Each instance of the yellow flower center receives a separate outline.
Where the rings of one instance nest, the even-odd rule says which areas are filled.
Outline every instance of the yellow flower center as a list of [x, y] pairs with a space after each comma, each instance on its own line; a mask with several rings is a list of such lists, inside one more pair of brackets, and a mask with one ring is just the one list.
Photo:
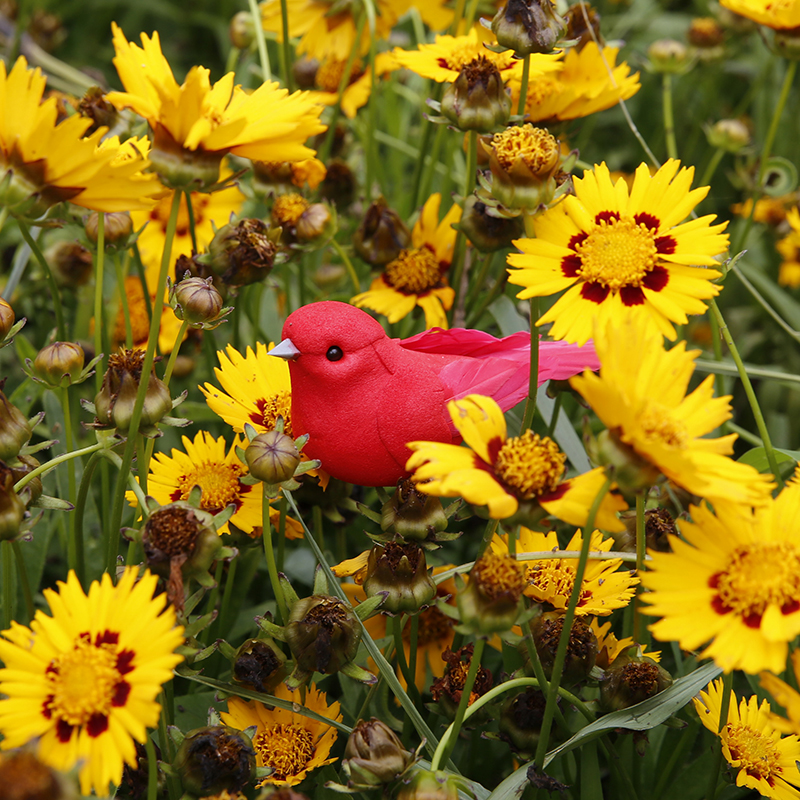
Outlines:
[[657, 440], [666, 446], [680, 449], [685, 447], [690, 437], [684, 422], [675, 419], [668, 408], [655, 401], [647, 401], [640, 415], [639, 424], [646, 437], [651, 440]]
[[731, 554], [730, 559], [724, 570], [712, 577], [710, 584], [718, 593], [711, 603], [719, 613], [735, 612], [750, 627], [759, 628], [762, 616], [769, 606], [777, 606], [784, 613], [792, 613], [800, 609], [800, 551], [792, 544], [785, 542], [766, 542], [746, 545], [738, 548]]
[[494, 134], [492, 141], [495, 154], [502, 167], [509, 171], [520, 158], [533, 174], [549, 174], [558, 164], [560, 154], [557, 140], [548, 131], [535, 127], [530, 124], [526, 124], [521, 127], [511, 127], [500, 133]]
[[657, 251], [652, 231], [644, 224], [627, 217], [617, 219], [613, 217], [607, 220], [603, 219], [586, 238], [575, 247], [581, 258], [581, 266], [577, 275], [586, 282], [598, 283], [614, 291], [627, 286], [640, 286], [642, 281], [656, 263]]
[[481, 592], [487, 597], [492, 600], [511, 595], [517, 598], [521, 596], [526, 584], [526, 568], [512, 557], [491, 552], [488, 552], [476, 562], [470, 576], [471, 580], [475, 580]]
[[275, 770], [268, 780], [279, 780], [284, 781], [299, 774], [305, 769], [315, 752], [313, 736], [310, 731], [299, 725], [291, 723], [284, 723], [274, 725], [254, 737], [253, 743], [262, 765]]
[[223, 509], [232, 502], [240, 506], [241, 487], [239, 479], [245, 472], [244, 468], [237, 464], [226, 464], [208, 461], [203, 461], [185, 474], [178, 477], [178, 488], [181, 496], [173, 499], [186, 500], [194, 486], [199, 486], [201, 490], [201, 508], [214, 513]]
[[275, 200], [271, 212], [271, 217], [274, 223], [282, 227], [295, 226], [304, 212], [307, 210], [310, 204], [301, 195], [292, 193], [278, 196]]
[[440, 265], [432, 251], [427, 248], [419, 249], [404, 249], [397, 258], [389, 263], [385, 268], [384, 275], [385, 281], [398, 291], [407, 294], [419, 294], [431, 290], [440, 284], [442, 275]]
[[770, 781], [775, 775], [779, 775], [783, 772], [779, 762], [780, 754], [776, 749], [774, 739], [746, 725], [728, 723], [723, 733], [724, 740], [729, 748], [732, 759], [740, 763], [733, 765], [745, 770], [753, 778]]
[[[553, 559], [545, 561], [536, 562], [528, 568], [527, 579], [533, 589], [537, 600], [548, 602], [555, 606], [560, 607], [564, 606], [571, 595], [574, 586], [575, 576], [575, 569], [564, 559]], [[591, 591], [582, 587], [578, 602], [578, 607], [584, 605], [592, 596]], [[551, 603], [555, 597], [563, 598], [565, 602], [561, 604]]]
[[288, 437], [293, 437], [291, 421], [291, 391], [282, 391], [272, 396], [258, 399], [256, 405], [260, 412], [260, 417], [252, 414], [252, 420], [254, 424], [263, 426], [267, 431], [274, 430], [279, 416], [284, 419], [284, 432]]
[[494, 465], [495, 473], [506, 485], [514, 489], [520, 497], [527, 499], [554, 492], [563, 474], [566, 457], [552, 440], [547, 437], [542, 438], [528, 429], [522, 436], [508, 439], [498, 453]]
[[[321, 91], [332, 93], [337, 93], [347, 61], [333, 58], [328, 58], [318, 68], [314, 79], [316, 87]], [[363, 74], [358, 61], [352, 66], [350, 75], [348, 81], [348, 85], [352, 83]]]
[[87, 635], [76, 640], [73, 649], [56, 656], [47, 668], [46, 675], [49, 686], [49, 696], [46, 704], [49, 716], [70, 726], [83, 726], [88, 724], [95, 715], [106, 716], [111, 708], [117, 687], [123, 679], [117, 667], [118, 658], [115, 644], [102, 644], [96, 647]]
[[442, 68], [454, 71], [459, 72], [468, 64], [477, 58], [481, 53], [474, 43], [468, 42], [455, 45], [447, 56], [438, 59], [439, 64]]

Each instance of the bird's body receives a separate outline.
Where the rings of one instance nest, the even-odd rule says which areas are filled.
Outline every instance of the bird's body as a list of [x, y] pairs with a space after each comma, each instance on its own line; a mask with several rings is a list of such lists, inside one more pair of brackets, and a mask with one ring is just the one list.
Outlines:
[[[407, 475], [408, 442], [422, 440], [456, 443], [461, 441], [447, 410], [447, 402], [474, 393], [492, 396], [505, 411], [515, 405], [527, 395], [529, 367], [529, 334], [524, 332], [500, 339], [480, 331], [456, 329], [428, 331], [405, 340], [389, 338], [380, 324], [363, 311], [344, 303], [325, 301], [302, 307], [289, 316], [283, 328], [283, 341], [272, 353], [288, 357], [292, 386], [292, 426], [295, 434], [310, 434], [304, 453], [322, 462], [322, 468], [335, 478], [366, 486], [388, 486]], [[540, 347], [539, 382], [570, 377], [585, 368], [598, 368], [594, 347], [545, 342]]]

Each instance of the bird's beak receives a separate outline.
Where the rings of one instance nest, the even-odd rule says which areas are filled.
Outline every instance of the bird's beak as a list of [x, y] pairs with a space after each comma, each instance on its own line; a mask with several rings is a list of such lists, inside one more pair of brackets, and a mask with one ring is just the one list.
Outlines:
[[284, 339], [269, 352], [269, 356], [276, 356], [287, 360], [296, 360], [301, 354], [290, 338]]

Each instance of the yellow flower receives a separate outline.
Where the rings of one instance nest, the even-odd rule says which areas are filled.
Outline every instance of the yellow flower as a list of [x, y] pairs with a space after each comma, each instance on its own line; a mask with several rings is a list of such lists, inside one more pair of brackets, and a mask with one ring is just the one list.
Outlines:
[[[331, 748], [338, 736], [337, 728], [295, 712], [253, 701], [246, 701], [232, 696], [228, 701], [228, 711], [219, 714], [224, 724], [242, 731], [254, 725], [257, 731], [251, 736], [258, 766], [270, 767], [274, 772], [260, 783], [259, 787], [270, 784], [287, 787], [300, 784], [312, 770], [334, 762], [337, 758], [328, 758]], [[331, 720], [342, 721], [339, 702], [327, 703], [326, 696], [311, 684], [306, 690], [303, 707]], [[276, 698], [294, 703], [300, 703], [300, 697], [292, 693], [281, 683], [274, 693]]]
[[290, 95], [276, 83], [265, 83], [250, 94], [233, 84], [235, 74], [229, 73], [212, 86], [209, 80], [209, 69], [193, 66], [182, 85], [178, 85], [167, 61], [161, 51], [158, 32], [151, 38], [141, 34], [142, 48], [127, 41], [120, 28], [112, 24], [116, 56], [113, 60], [126, 92], [110, 92], [105, 98], [119, 109], [130, 108], [149, 122], [154, 134], [154, 149], [150, 156], [159, 174], [170, 175], [171, 185], [192, 186], [197, 181], [202, 188], [219, 179], [220, 162], [227, 153], [258, 160], [281, 161], [298, 161], [312, 157], [315, 152], [304, 145], [305, 139], [326, 130], [319, 120], [321, 108], [304, 93], [298, 92]]
[[710, 282], [721, 275], [717, 270], [697, 268], [717, 265], [714, 257], [726, 251], [729, 236], [722, 233], [727, 223], [711, 226], [713, 214], [679, 224], [706, 195], [709, 187], [690, 190], [694, 168], [679, 168], [679, 162], [671, 159], [652, 177], [646, 164], [638, 166], [631, 190], [621, 178], [613, 184], [605, 162], [575, 181], [575, 195], [534, 218], [535, 239], [522, 239], [514, 243], [523, 253], [508, 256], [511, 267], [509, 282], [526, 288], [518, 294], [519, 299], [551, 295], [566, 289], [564, 295], [537, 321], [538, 325], [554, 322], [550, 334], [555, 338], [583, 344], [591, 337], [595, 321], [619, 320], [625, 308], [645, 316], [670, 340], [677, 336], [672, 323], [686, 324], [688, 314], [704, 313], [706, 305], [701, 301], [719, 294], [720, 287]]
[[352, 298], [350, 302], [359, 307], [366, 307], [387, 316], [389, 322], [394, 323], [404, 318], [417, 306], [424, 309], [426, 328], [436, 327], [447, 328], [446, 311], [451, 308], [454, 298], [454, 290], [448, 286], [445, 274], [451, 264], [457, 232], [451, 227], [461, 219], [461, 208], [454, 203], [439, 223], [441, 195], [435, 192], [426, 202], [412, 231], [412, 248], [402, 250], [399, 256], [388, 264], [381, 275], [374, 279], [369, 290]]
[[[346, 3], [342, 6], [344, 10], [336, 11], [332, 5], [324, 0], [287, 0], [288, 29], [290, 38], [300, 37], [296, 52], [321, 61], [331, 57], [345, 62], [354, 48], [357, 30], [353, 15]], [[397, 21], [409, 8], [409, 0], [375, 0], [376, 19], [375, 32], [376, 39], [386, 39]], [[261, 4], [262, 25], [265, 31], [277, 34], [278, 41], [282, 41], [283, 26], [280, 0], [267, 0]], [[358, 48], [358, 55], [366, 55], [370, 45], [370, 27], [365, 25]]]
[[658, 639], [678, 641], [683, 649], [695, 649], [710, 641], [701, 655], [712, 659], [727, 672], [738, 668], [752, 674], [766, 669], [777, 674], [784, 671], [789, 644], [800, 632], [800, 476], [796, 473], [777, 498], [754, 510], [724, 502], [715, 502], [716, 517], [706, 506], [691, 508], [693, 523], [678, 521], [682, 538], [669, 537], [673, 553], [654, 552], [642, 582], [650, 591], [642, 596], [651, 606], [645, 612], [662, 618], [649, 628]]
[[[582, 582], [580, 595], [575, 611], [576, 615], [605, 616], [611, 614], [613, 610], [627, 606], [634, 594], [634, 587], [640, 582], [629, 570], [618, 571], [623, 562], [619, 559], [593, 559], [589, 557]], [[539, 603], [548, 604], [558, 611], [565, 611], [574, 585], [578, 558], [566, 559], [543, 559], [524, 561], [527, 571], [527, 585], [524, 594]], [[520, 530], [516, 546], [517, 553], [554, 551], [560, 549], [556, 532], [542, 533], [533, 531], [523, 526]], [[596, 529], [591, 535], [590, 552], [608, 552], [612, 548], [613, 540], [605, 537]], [[508, 554], [508, 537], [495, 535], [490, 544], [493, 553]], [[581, 552], [583, 537], [578, 530], [563, 550]]]
[[776, 247], [783, 259], [779, 269], [778, 281], [780, 285], [796, 288], [800, 285], [800, 213], [796, 207], [792, 207], [785, 216], [791, 227], [789, 234], [776, 243]]
[[172, 678], [172, 669], [183, 659], [173, 651], [183, 642], [183, 628], [175, 626], [175, 614], [163, 594], [154, 597], [157, 578], [148, 572], [137, 582], [137, 568], [126, 568], [115, 586], [108, 574], [91, 584], [87, 597], [72, 570], [65, 582], [58, 582], [59, 591], [43, 590], [53, 616], [38, 610], [30, 628], [13, 622], [0, 641], [0, 656], [6, 667], [0, 670], [0, 726], [5, 750], [34, 742], [38, 757], [56, 769], [66, 771], [79, 764], [81, 792], [88, 795], [93, 788], [101, 798], [109, 793], [109, 784], [120, 784], [124, 765], [136, 766], [135, 742], [145, 743], [148, 728], [157, 725], [161, 709], [156, 699], [163, 685]]
[[[238, 435], [229, 450], [223, 437], [215, 439], [207, 431], [199, 431], [193, 441], [183, 435], [182, 440], [185, 453], [173, 448], [171, 457], [161, 453], [156, 453], [151, 464], [147, 487], [148, 494], [163, 505], [188, 498], [195, 484], [202, 489], [200, 508], [212, 514], [220, 513], [232, 502], [236, 509], [230, 520], [219, 529], [219, 533], [230, 533], [229, 522], [251, 537], [260, 535], [263, 521], [261, 484], [249, 485], [241, 480], [247, 473], [247, 468], [236, 455], [236, 446], [244, 446]], [[302, 528], [296, 520], [286, 517], [286, 536], [291, 539], [303, 537]], [[270, 520], [277, 529], [279, 511], [270, 507]], [[127, 496], [132, 505], [136, 504], [135, 494], [128, 492]]]
[[601, 365], [599, 375], [588, 371], [569, 380], [572, 387], [581, 394], [605, 425], [612, 440], [631, 451], [641, 468], [650, 467], [692, 493], [713, 501], [724, 500], [751, 505], [763, 505], [769, 502], [772, 485], [770, 478], [757, 472], [754, 468], [730, 459], [736, 434], [710, 439], [704, 437], [731, 417], [729, 396], [714, 397], [713, 376], [709, 376], [690, 394], [686, 394], [694, 369], [694, 359], [699, 351], [686, 351], [686, 342], [680, 342], [668, 352], [664, 349], [661, 335], [649, 327], [645, 319], [630, 316], [620, 321], [612, 321], [597, 330], [595, 345]]
[[721, 5], [733, 12], [759, 23], [775, 29], [791, 29], [800, 27], [800, 4], [795, 0], [720, 0]]
[[[615, 64], [619, 48], [607, 46], [601, 52], [594, 41], [590, 41], [581, 49], [573, 48], [568, 51], [558, 70], [532, 80], [527, 91], [525, 112], [526, 120], [533, 122], [549, 120], [572, 120], [605, 110], [634, 95], [640, 89], [639, 72], [631, 74], [627, 63]], [[521, 75], [516, 74], [510, 83], [513, 103], [516, 109], [521, 87]]]
[[796, 763], [800, 758], [800, 742], [796, 736], [781, 737], [770, 723], [770, 705], [765, 699], [759, 706], [757, 697], [742, 698], [737, 707], [735, 695], [731, 695], [723, 731], [718, 732], [723, 699], [722, 679], [712, 683], [693, 700], [694, 706], [704, 726], [719, 737], [724, 756], [733, 769], [738, 769], [736, 784], [756, 790], [761, 796], [778, 800], [791, 800], [800, 796], [796, 788], [800, 785], [800, 775]]
[[734, 204], [731, 209], [734, 213], [746, 219], [753, 213], [753, 221], [770, 225], [777, 226], [787, 219], [787, 213], [792, 207], [796, 208], [798, 203], [798, 193], [790, 193], [777, 197], [763, 197], [757, 200], [753, 211], [753, 201], [749, 198], [743, 202]]
[[[601, 625], [596, 619], [591, 619], [590, 628], [597, 638], [597, 665], [603, 669], [607, 668], [617, 657], [635, 644], [631, 637], [624, 637], [619, 640], [611, 630], [612, 622], [608, 621]], [[658, 663], [661, 659], [660, 651], [649, 651], [646, 646], [638, 645], [638, 654], [642, 657], [649, 658]]]
[[87, 138], [81, 138], [92, 124], [90, 119], [75, 114], [57, 125], [57, 103], [54, 97], [41, 102], [47, 82], [39, 69], [30, 70], [24, 57], [19, 57], [8, 75], [4, 63], [0, 64], [0, 171], [3, 176], [0, 186], [0, 205], [33, 217], [40, 216], [52, 205], [67, 201], [86, 208], [104, 212], [113, 212], [152, 207], [155, 202], [154, 196], [162, 190], [155, 177], [142, 172], [148, 165], [145, 145], [135, 138], [121, 146], [117, 137], [100, 142], [107, 129], [101, 128]]
[[[478, 506], [487, 505], [490, 518], [505, 519], [517, 513], [521, 503], [538, 504], [548, 513], [574, 525], [585, 525], [589, 508], [606, 480], [602, 467], [563, 481], [566, 458], [553, 441], [528, 431], [521, 436], [508, 439], [504, 416], [496, 401], [480, 395], [469, 395], [463, 399], [448, 402], [448, 411], [455, 426], [470, 449], [456, 445], [433, 442], [411, 442], [408, 446], [413, 452], [406, 469], [414, 472], [412, 477], [420, 491], [439, 497], [463, 497], [466, 501]], [[597, 514], [597, 525], [609, 531], [623, 531], [624, 526], [615, 513], [626, 508], [625, 502], [611, 492], [603, 500]]]
[[[455, 82], [464, 67], [480, 57], [484, 57], [496, 66], [502, 78], [507, 81], [513, 76], [522, 74], [521, 60], [515, 59], [512, 51], [507, 50], [497, 54], [483, 46], [485, 42], [496, 43], [493, 34], [473, 27], [467, 35], [455, 37], [447, 35], [436, 35], [434, 44], [420, 44], [418, 50], [410, 51], [395, 48], [393, 54], [398, 64], [422, 76], [440, 82]], [[559, 70], [561, 56], [560, 54], [531, 54], [530, 59], [530, 78]]]

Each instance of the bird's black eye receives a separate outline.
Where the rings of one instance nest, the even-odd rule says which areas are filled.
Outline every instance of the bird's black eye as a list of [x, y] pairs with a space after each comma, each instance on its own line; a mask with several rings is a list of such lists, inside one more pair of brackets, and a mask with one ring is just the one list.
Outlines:
[[326, 356], [327, 360], [334, 362], [339, 360], [344, 356], [343, 352], [341, 348], [337, 346], [332, 346], [326, 351]]

